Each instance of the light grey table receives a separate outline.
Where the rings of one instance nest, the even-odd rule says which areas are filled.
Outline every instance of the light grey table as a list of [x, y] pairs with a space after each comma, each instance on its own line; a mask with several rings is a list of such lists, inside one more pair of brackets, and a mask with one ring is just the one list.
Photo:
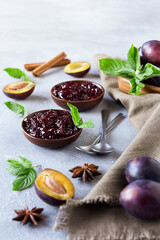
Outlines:
[[[149, 1], [107, 0], [94, 1], [88, 0], [67, 1], [49, 0], [6, 0], [1, 2], [0, 15], [0, 41], [1, 45], [0, 60], [0, 88], [14, 80], [10, 77], [2, 70], [7, 67], [15, 67], [23, 69], [23, 64], [33, 62], [45, 61], [50, 59], [61, 51], [65, 51], [72, 61], [89, 61], [92, 67], [85, 79], [100, 82], [98, 71], [92, 58], [95, 53], [106, 53], [112, 56], [118, 56], [125, 57], [128, 50], [133, 42], [138, 48], [143, 42], [152, 39], [160, 39], [159, 24], [159, 0]], [[85, 162], [100, 165], [99, 169], [104, 174], [112, 165], [129, 144], [135, 136], [135, 132], [126, 118], [115, 130], [108, 135], [108, 143], [114, 147], [115, 151], [105, 156], [89, 156], [77, 151], [74, 147], [75, 144], [87, 144], [99, 134], [101, 121], [100, 112], [103, 108], [109, 108], [111, 112], [110, 119], [120, 112], [127, 114], [126, 110], [109, 97], [106, 93], [102, 102], [95, 108], [87, 112], [81, 113], [82, 119], [87, 120], [92, 119], [95, 125], [95, 130], [84, 130], [82, 134], [76, 142], [62, 149], [54, 150], [46, 149], [33, 145], [24, 138], [21, 129], [21, 119], [16, 117], [15, 114], [8, 110], [3, 103], [10, 100], [1, 91], [0, 100], [0, 126], [1, 130], [0, 147], [0, 158], [1, 162], [0, 173], [1, 184], [0, 191], [0, 239], [28, 240], [26, 239], [35, 240], [66, 239], [66, 234], [58, 232], [53, 234], [52, 229], [59, 208], [47, 205], [38, 198], [34, 191], [34, 187], [20, 192], [14, 192], [11, 190], [14, 177], [7, 173], [6, 169], [7, 165], [6, 161], [8, 155], [17, 158], [19, 154], [23, 155], [35, 164], [41, 164], [42, 168], [37, 171], [39, 172], [45, 168], [51, 168], [56, 169], [64, 173], [71, 179], [71, 174], [68, 169], [78, 164], [82, 164]], [[27, 99], [18, 102], [26, 107], [30, 113], [39, 109], [59, 108], [52, 100], [50, 96], [50, 88], [56, 83], [67, 80], [74, 79], [64, 73], [62, 68], [55, 68], [45, 73], [39, 78], [34, 78], [31, 73], [28, 73], [29, 77], [36, 83], [36, 88], [33, 94]], [[29, 224], [22, 227], [19, 222], [14, 222], [10, 219], [15, 216], [13, 209], [23, 208], [26, 202], [30, 208], [35, 206], [40, 207], [44, 207], [45, 220], [41, 222], [37, 228]], [[75, 187], [75, 198], [82, 198], [93, 188], [100, 178], [97, 176], [93, 182], [82, 183], [79, 179], [73, 179], [72, 181]]]

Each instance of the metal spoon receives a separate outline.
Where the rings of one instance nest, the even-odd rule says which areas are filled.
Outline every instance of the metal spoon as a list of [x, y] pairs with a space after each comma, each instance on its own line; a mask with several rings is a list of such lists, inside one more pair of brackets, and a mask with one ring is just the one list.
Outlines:
[[[99, 135], [91, 144], [84, 146], [75, 146], [76, 149], [85, 153], [93, 155], [97, 153], [95, 152], [90, 148], [94, 145], [99, 142], [99, 141], [101, 137], [101, 135]], [[121, 113], [119, 113], [111, 122], [107, 124], [106, 130], [106, 134], [108, 134], [111, 130], [112, 132], [113, 128], [117, 126], [119, 122], [125, 118], [125, 116]]]
[[106, 127], [109, 115], [109, 111], [107, 110], [102, 110], [101, 115], [102, 113], [102, 133], [101, 137], [100, 142], [96, 144], [91, 147], [92, 150], [99, 154], [105, 154], [113, 151], [113, 149], [110, 145], [106, 143], [106, 133], [105, 135]]

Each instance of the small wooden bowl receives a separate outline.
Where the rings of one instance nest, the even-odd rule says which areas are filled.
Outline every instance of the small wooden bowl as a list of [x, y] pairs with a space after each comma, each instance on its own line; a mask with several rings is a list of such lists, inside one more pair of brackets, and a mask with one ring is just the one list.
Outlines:
[[[31, 136], [31, 135], [26, 132], [25, 127], [25, 123], [24, 119], [27, 117], [32, 117], [36, 114], [40, 112], [45, 112], [51, 109], [46, 109], [48, 110], [43, 110], [35, 112], [32, 113], [27, 116], [22, 120], [22, 125], [21, 123], [22, 130], [25, 136], [28, 140], [34, 144], [39, 146], [42, 147], [54, 149], [61, 148], [75, 141], [80, 135], [82, 131], [82, 129], [79, 129], [79, 131], [77, 133], [65, 138], [55, 139], [43, 139]], [[62, 111], [60, 110], [59, 110], [57, 111]]]
[[94, 99], [89, 100], [77, 101], [71, 101], [63, 99], [61, 99], [55, 96], [53, 93], [54, 88], [59, 85], [62, 84], [66, 83], [67, 82], [62, 82], [55, 85], [51, 88], [51, 94], [52, 98], [56, 104], [63, 108], [68, 110], [70, 108], [67, 106], [67, 102], [68, 102], [73, 105], [77, 107], [79, 111], [85, 111], [95, 107], [97, 105], [98, 105], [103, 98], [105, 91], [103, 87], [99, 84], [95, 82], [84, 80], [72, 80], [74, 81], [69, 81], [69, 82], [86, 83], [91, 83], [95, 85], [101, 89], [102, 91], [102, 92], [99, 96]]
[[[118, 85], [120, 90], [128, 94], [129, 94], [129, 89], [130, 91], [131, 85], [129, 79], [122, 77], [118, 76]], [[154, 86], [147, 84], [144, 85], [146, 86], [142, 89], [140, 94], [143, 95], [141, 94], [154, 93], [160, 93], [160, 87]]]

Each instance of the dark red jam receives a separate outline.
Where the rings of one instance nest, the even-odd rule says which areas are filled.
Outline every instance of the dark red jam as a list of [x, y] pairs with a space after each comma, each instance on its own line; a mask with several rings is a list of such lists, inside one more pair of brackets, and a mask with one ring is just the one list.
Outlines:
[[94, 99], [101, 95], [102, 91], [101, 89], [94, 84], [86, 82], [87, 83], [69, 82], [65, 82], [65, 83], [57, 85], [53, 90], [53, 94], [57, 97], [61, 99], [63, 99], [71, 101], [82, 101]]
[[62, 110], [49, 110], [46, 112], [40, 112], [36, 114], [32, 117], [28, 117], [24, 120], [25, 122], [25, 131], [29, 134], [34, 137], [45, 139], [58, 139], [67, 137], [72, 135], [78, 132], [78, 129], [74, 124], [71, 117], [70, 113]]

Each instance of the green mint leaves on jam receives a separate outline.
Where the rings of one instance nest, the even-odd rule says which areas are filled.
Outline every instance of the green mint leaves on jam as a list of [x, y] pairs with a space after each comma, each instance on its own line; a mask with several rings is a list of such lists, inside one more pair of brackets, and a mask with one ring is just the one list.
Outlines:
[[131, 84], [131, 87], [129, 92], [130, 94], [139, 95], [141, 91], [141, 89], [145, 87], [145, 84], [141, 82], [152, 77], [160, 76], [160, 69], [152, 64], [148, 63], [143, 67], [140, 62], [140, 57], [138, 49], [132, 45], [127, 55], [127, 61], [124, 61], [119, 59], [115, 59], [107, 58], [98, 60], [100, 64], [100, 68], [104, 74], [109, 75], [121, 76], [122, 77], [128, 78]]
[[15, 112], [17, 116], [20, 116], [24, 118], [25, 117], [28, 115], [27, 109], [21, 105], [13, 101], [9, 101], [4, 103], [11, 111]]
[[69, 106], [69, 107], [71, 111], [70, 113], [72, 117], [74, 123], [76, 127], [81, 128], [94, 128], [94, 126], [91, 120], [84, 122], [82, 120], [79, 114], [77, 107], [76, 107], [69, 103], [66, 104]]
[[25, 189], [31, 186], [34, 182], [36, 178], [37, 174], [34, 168], [39, 166], [41, 165], [33, 166], [32, 167], [32, 162], [27, 159], [21, 156], [19, 156], [21, 160], [21, 162], [15, 159], [11, 158], [10, 158], [6, 161], [10, 164], [9, 165], [7, 169], [8, 172], [13, 175], [16, 175], [16, 177], [12, 184], [13, 186], [12, 190], [16, 191]]
[[30, 81], [30, 80], [26, 73], [17, 68], [7, 68], [3, 70], [6, 71], [8, 74], [9, 75], [12, 77], [17, 78], [21, 78], [22, 81]]

